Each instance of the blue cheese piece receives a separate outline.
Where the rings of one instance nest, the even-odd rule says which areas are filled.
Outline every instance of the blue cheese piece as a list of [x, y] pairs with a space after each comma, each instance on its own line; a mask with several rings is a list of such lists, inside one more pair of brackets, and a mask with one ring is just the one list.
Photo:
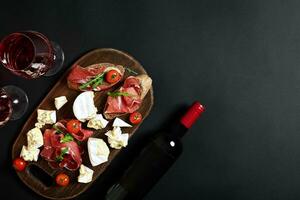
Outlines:
[[45, 126], [45, 123], [37, 122], [36, 124], [35, 122], [35, 127], [40, 129], [43, 128], [44, 124]]
[[20, 156], [21, 157], [26, 161], [38, 161], [38, 158], [40, 150], [38, 149], [34, 149], [28, 148], [25, 146], [23, 146], [21, 151]]
[[82, 164], [81, 165], [79, 171], [78, 182], [83, 183], [88, 183], [92, 181], [94, 171], [91, 169], [87, 167]]
[[131, 127], [133, 126], [129, 124], [121, 119], [117, 117], [116, 117], [113, 123], [113, 127]]
[[57, 97], [54, 99], [54, 103], [57, 110], [58, 110], [64, 106], [68, 101], [66, 97], [67, 96], [59, 96], [61, 97]]
[[37, 121], [42, 124], [52, 124], [56, 123], [56, 111], [54, 110], [48, 110], [38, 109], [37, 112]]
[[111, 130], [104, 134], [108, 137], [108, 143], [109, 143], [111, 148], [120, 149], [127, 146], [129, 137], [129, 134], [125, 133], [123, 135], [120, 127], [114, 127], [113, 130]]
[[108, 157], [110, 152], [108, 147], [105, 142], [101, 139], [97, 138], [91, 138], [91, 136], [88, 140], [88, 152], [90, 161], [92, 165], [92, 166], [96, 166], [108, 161]]
[[31, 129], [27, 134], [27, 137], [28, 149], [36, 149], [42, 146], [43, 146], [43, 137], [42, 133], [40, 129], [35, 127], [36, 128]]
[[88, 128], [93, 128], [97, 130], [105, 128], [109, 122], [108, 120], [107, 122], [107, 120], [103, 118], [102, 114], [97, 114], [95, 117], [90, 120], [89, 121], [87, 125]]

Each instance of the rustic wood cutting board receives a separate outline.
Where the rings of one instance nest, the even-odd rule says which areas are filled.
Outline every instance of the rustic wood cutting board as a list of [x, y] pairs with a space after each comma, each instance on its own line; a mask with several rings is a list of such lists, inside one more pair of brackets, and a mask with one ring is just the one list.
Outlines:
[[[85, 152], [82, 157], [83, 159], [83, 164], [94, 170], [93, 182], [87, 184], [79, 183], [77, 182], [78, 170], [73, 172], [63, 169], [54, 169], [50, 168], [47, 162], [42, 158], [40, 156], [38, 162], [30, 162], [27, 168], [24, 172], [16, 172], [20, 178], [27, 186], [40, 195], [47, 198], [54, 199], [69, 199], [77, 196], [89, 188], [93, 183], [104, 171], [110, 163], [121, 150], [110, 149], [109, 161], [95, 167], [92, 167], [89, 160], [86, 144], [84, 141], [83, 146]], [[27, 145], [27, 140], [26, 135], [29, 130], [33, 128], [37, 120], [37, 108], [44, 109], [55, 110], [54, 102], [54, 98], [63, 95], [67, 97], [68, 103], [61, 108], [57, 113], [57, 120], [74, 118], [72, 107], [75, 98], [81, 93], [68, 88], [66, 78], [69, 73], [69, 69], [57, 82], [52, 89], [33, 112], [21, 130], [13, 146], [12, 153], [12, 157], [13, 159], [19, 156], [23, 145]], [[75, 62], [74, 65], [78, 64], [83, 67], [98, 63], [108, 63], [119, 64], [129, 68], [135, 71], [139, 74], [146, 74], [146, 72], [140, 63], [131, 56], [119, 50], [104, 48], [106, 49], [97, 49], [88, 53]], [[30, 168], [34, 165], [41, 169], [53, 178], [53, 181], [58, 173], [63, 172], [69, 175], [71, 180], [69, 186], [65, 187], [59, 187], [54, 184], [47, 186], [37, 177], [32, 174]], [[98, 109], [98, 113], [102, 113], [107, 98], [107, 91], [112, 91], [122, 85], [122, 81], [105, 92], [95, 92], [95, 104]], [[153, 90], [152, 87], [144, 99], [139, 111], [143, 114], [143, 119], [145, 119], [151, 110], [153, 103]], [[102, 138], [107, 144], [107, 137], [103, 134], [112, 128], [112, 119], [106, 128], [101, 130], [96, 131], [92, 137]], [[139, 127], [139, 125], [135, 125], [131, 128], [122, 128], [123, 132], [129, 133], [130, 137], [134, 134]], [[119, 117], [128, 122], [128, 115]], [[126, 70], [125, 75], [123, 80], [131, 74]], [[50, 127], [52, 126], [44, 126], [42, 131]]]

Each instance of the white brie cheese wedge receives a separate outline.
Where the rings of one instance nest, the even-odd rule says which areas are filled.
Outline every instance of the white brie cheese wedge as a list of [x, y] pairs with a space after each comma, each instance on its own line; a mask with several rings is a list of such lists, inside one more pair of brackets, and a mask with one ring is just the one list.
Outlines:
[[101, 139], [97, 138], [91, 138], [91, 136], [88, 140], [88, 152], [90, 161], [92, 165], [92, 166], [96, 166], [108, 161], [108, 157], [110, 152], [108, 147], [105, 142]]
[[21, 151], [20, 156], [21, 157], [26, 161], [37, 161], [38, 159], [39, 154], [40, 150], [38, 149], [32, 149], [28, 148], [25, 146], [23, 146]]
[[31, 129], [27, 134], [27, 137], [28, 149], [36, 149], [42, 146], [43, 146], [43, 137], [42, 133], [40, 129], [35, 127], [36, 128]]
[[91, 169], [87, 167], [82, 164], [81, 165], [79, 171], [78, 182], [83, 183], [88, 183], [92, 181], [92, 179], [94, 171]]
[[110, 145], [111, 148], [120, 149], [127, 146], [129, 137], [129, 134], [125, 133], [126, 134], [122, 134], [121, 129], [120, 127], [114, 127], [113, 130], [108, 131], [105, 135], [108, 136], [108, 141]]
[[121, 119], [117, 117], [116, 117], [113, 123], [113, 127], [131, 127], [133, 126], [129, 124]]
[[88, 128], [93, 128], [97, 130], [105, 128], [109, 122], [108, 120], [107, 122], [107, 120], [103, 118], [102, 114], [97, 114], [95, 117], [90, 120], [89, 121], [87, 125]]
[[79, 121], [84, 122], [91, 119], [95, 117], [97, 112], [97, 109], [94, 104], [94, 92], [90, 91], [86, 91], [77, 96], [77, 97], [74, 102], [73, 107], [73, 112], [75, 116]]
[[68, 101], [66, 97], [67, 96], [59, 96], [61, 97], [57, 97], [54, 99], [54, 103], [57, 110], [58, 110], [65, 105]]
[[56, 123], [56, 111], [54, 110], [48, 110], [38, 109], [37, 112], [38, 117], [37, 118], [38, 122], [44, 124], [52, 124]]

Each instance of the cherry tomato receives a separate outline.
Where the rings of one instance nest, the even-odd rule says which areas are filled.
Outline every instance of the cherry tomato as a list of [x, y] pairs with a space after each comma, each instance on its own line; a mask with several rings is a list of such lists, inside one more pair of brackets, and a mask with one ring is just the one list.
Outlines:
[[13, 167], [18, 171], [22, 171], [26, 168], [27, 164], [27, 162], [22, 158], [16, 158], [13, 162]]
[[68, 132], [75, 134], [76, 134], [80, 131], [81, 127], [81, 122], [77, 120], [70, 120], [67, 124], [67, 128]]
[[132, 124], [139, 124], [141, 122], [142, 118], [142, 117], [141, 113], [137, 112], [133, 112], [135, 113], [131, 113], [129, 119]]
[[69, 176], [63, 173], [61, 173], [56, 176], [56, 181], [57, 185], [62, 186], [64, 187], [68, 185], [70, 180], [69, 181]]
[[121, 76], [118, 71], [114, 70], [111, 70], [107, 72], [105, 76], [105, 80], [109, 83], [115, 83], [121, 79]]

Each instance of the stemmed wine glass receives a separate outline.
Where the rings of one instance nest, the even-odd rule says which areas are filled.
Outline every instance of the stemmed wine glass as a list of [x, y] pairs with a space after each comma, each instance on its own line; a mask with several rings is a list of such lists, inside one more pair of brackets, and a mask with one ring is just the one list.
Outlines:
[[0, 127], [10, 120], [16, 120], [22, 117], [26, 110], [27, 110], [28, 104], [28, 99], [26, 93], [21, 89], [17, 87], [12, 85], [10, 85], [0, 88]]
[[[47, 37], [40, 33], [35, 31], [23, 31], [21, 32], [16, 32], [4, 37], [0, 43], [0, 61], [3, 65], [6, 68], [16, 75], [29, 79], [34, 79], [43, 75], [47, 76], [51, 76], [57, 73], [62, 68], [64, 59], [64, 54], [59, 45], [54, 42], [50, 41]], [[28, 98], [25, 92], [21, 89], [11, 85], [0, 88], [0, 126], [4, 125], [7, 121], [19, 119], [25, 112], [28, 106]]]
[[34, 79], [39, 77], [43, 75], [48, 76], [54, 75], [60, 70], [63, 65], [64, 58], [64, 54], [62, 50], [59, 45], [54, 42], [50, 41], [47, 37], [40, 33], [35, 31], [24, 31], [22, 32], [17, 32], [10, 34], [3, 39], [0, 43], [0, 60], [4, 67], [8, 69], [13, 73], [19, 76], [29, 79]]

